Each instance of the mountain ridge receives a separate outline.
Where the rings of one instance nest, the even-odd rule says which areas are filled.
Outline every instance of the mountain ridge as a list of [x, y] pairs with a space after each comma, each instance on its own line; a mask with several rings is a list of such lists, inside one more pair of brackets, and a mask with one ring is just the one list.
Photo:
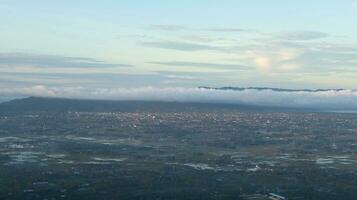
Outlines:
[[[347, 89], [340, 88], [336, 89], [289, 89], [283, 88], [265, 87], [235, 87], [231, 86], [221, 87], [214, 87], [202, 86], [197, 87], [201, 89], [221, 90], [243, 91], [246, 90], [255, 90], [262, 91], [267, 90], [279, 92], [317, 92], [336, 91], [346, 91]], [[357, 91], [357, 90], [350, 90], [353, 91]]]
[[59, 98], [43, 97], [29, 97], [23, 98], [0, 103], [0, 112], [22, 112], [45, 111], [65, 112], [68, 111], [93, 112], [153, 112], [158, 111], [171, 112], [194, 111], [228, 110], [251, 111], [269, 111], [267, 112], [284, 111], [300, 112], [311, 111], [319, 111], [316, 109], [296, 108], [286, 107], [278, 107], [243, 104], [215, 103], [189, 102], [178, 102], [156, 101], [142, 101], [134, 100], [130, 101], [126, 100], [104, 100], [82, 99]]

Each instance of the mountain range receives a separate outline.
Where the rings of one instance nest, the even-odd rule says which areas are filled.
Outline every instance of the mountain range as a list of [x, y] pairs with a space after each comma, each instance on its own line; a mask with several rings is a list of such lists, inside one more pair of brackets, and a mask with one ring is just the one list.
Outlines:
[[[205, 89], [222, 90], [231, 90], [236, 91], [251, 90], [255, 90], [262, 91], [267, 90], [279, 92], [316, 92], [333, 91], [343, 91], [347, 89], [338, 88], [340, 89], [287, 89], [281, 88], [263, 87], [214, 87], [200, 86], [199, 88]], [[357, 90], [351, 90], [353, 91], [357, 91]]]
[[283, 107], [276, 107], [262, 106], [239, 104], [209, 103], [200, 103], [178, 102], [145, 101], [130, 101], [108, 100], [99, 100], [77, 99], [56, 98], [38, 97], [30, 97], [26, 98], [22, 98], [0, 103], [0, 112], [38, 112], [42, 111], [63, 112], [71, 111], [86, 112], [177, 112], [194, 111], [201, 112], [217, 110], [232, 111], [261, 111], [265, 112], [286, 111], [298, 112], [303, 111], [312, 111], [312, 109], [306, 109]]

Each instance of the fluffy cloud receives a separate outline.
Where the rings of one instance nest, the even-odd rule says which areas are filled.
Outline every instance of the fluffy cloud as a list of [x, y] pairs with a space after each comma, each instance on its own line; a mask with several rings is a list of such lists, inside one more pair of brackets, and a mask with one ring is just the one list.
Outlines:
[[0, 89], [0, 95], [11, 96], [31, 96], [54, 97], [79, 98], [92, 99], [125, 100], [137, 100], [160, 101], [191, 102], [218, 103], [243, 104], [283, 107], [308, 108], [318, 108], [332, 110], [357, 109], [357, 91], [347, 90], [334, 90], [307, 92], [309, 91], [282, 91], [264, 90], [248, 89], [240, 91], [228, 90], [221, 90], [198, 88], [156, 88], [152, 87], [130, 88], [99, 88], [69, 87], [57, 87], [35, 86], [34, 87], [14, 88], [8, 89], [4, 88]]

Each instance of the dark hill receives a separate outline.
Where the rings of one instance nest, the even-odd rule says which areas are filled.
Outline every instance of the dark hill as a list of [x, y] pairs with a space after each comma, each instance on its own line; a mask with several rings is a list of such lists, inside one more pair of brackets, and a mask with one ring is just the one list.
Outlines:
[[33, 112], [40, 111], [63, 112], [71, 111], [86, 112], [172, 112], [195, 111], [204, 111], [223, 110], [227, 111], [231, 110], [242, 111], [303, 111], [303, 110], [284, 108], [278, 108], [257, 106], [245, 105], [220, 104], [208, 103], [190, 103], [168, 102], [142, 101], [124, 101], [102, 100], [86, 100], [74, 99], [52, 98], [30, 97], [28, 98], [18, 99], [6, 102], [0, 104], [0, 112]]

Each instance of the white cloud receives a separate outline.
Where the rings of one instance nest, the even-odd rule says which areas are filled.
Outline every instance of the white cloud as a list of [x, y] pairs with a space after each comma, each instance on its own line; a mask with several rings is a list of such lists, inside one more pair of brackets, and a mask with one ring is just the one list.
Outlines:
[[124, 100], [138, 100], [161, 101], [190, 102], [219, 103], [242, 104], [285, 107], [297, 107], [320, 108], [336, 110], [345, 109], [353, 109], [357, 110], [357, 91], [345, 90], [335, 90], [311, 92], [299, 91], [290, 92], [267, 90], [246, 89], [242, 91], [224, 90], [220, 90], [197, 88], [158, 88], [152, 87], [130, 88], [97, 88], [71, 87], [57, 87], [35, 86], [34, 87], [14, 88], [4, 88], [0, 89], [0, 95], [9, 96], [30, 96], [53, 97], [78, 98], [91, 99]]

